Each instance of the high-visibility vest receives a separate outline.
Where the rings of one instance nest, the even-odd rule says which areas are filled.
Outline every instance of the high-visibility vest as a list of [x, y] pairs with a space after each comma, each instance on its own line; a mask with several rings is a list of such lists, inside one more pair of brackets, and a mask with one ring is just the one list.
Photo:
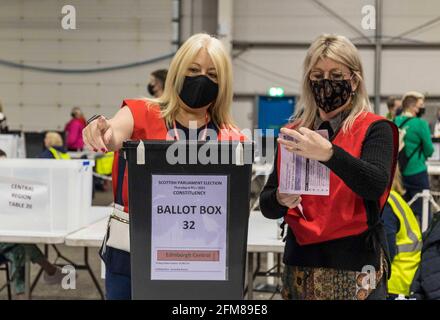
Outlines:
[[96, 158], [95, 163], [96, 163], [96, 167], [95, 168], [97, 173], [101, 175], [108, 175], [112, 174], [113, 160], [114, 156], [114, 152], [109, 152], [104, 155], [100, 157]]
[[418, 221], [410, 207], [400, 195], [396, 191], [392, 190], [387, 201], [400, 223], [400, 228], [396, 236], [396, 245], [397, 249], [396, 254], [392, 262], [391, 271], [391, 277], [388, 281], [388, 292], [391, 294], [402, 294], [409, 297], [410, 291], [410, 287], [421, 260], [422, 239], [422, 235]]
[[70, 160], [71, 158], [69, 154], [62, 152], [59, 151], [52, 147], [51, 146], [48, 150], [51, 152], [54, 158], [54, 159], [61, 160]]

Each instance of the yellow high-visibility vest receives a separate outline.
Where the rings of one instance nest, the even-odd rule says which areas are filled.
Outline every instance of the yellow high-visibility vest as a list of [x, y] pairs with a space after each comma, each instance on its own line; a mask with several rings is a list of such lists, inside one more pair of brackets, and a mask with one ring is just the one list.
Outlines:
[[114, 153], [115, 152], [109, 152], [104, 155], [95, 159], [96, 167], [96, 173], [100, 174], [101, 175], [110, 175], [112, 172]]
[[422, 235], [418, 221], [410, 207], [400, 195], [396, 191], [392, 190], [387, 201], [400, 223], [400, 228], [396, 236], [396, 240], [397, 252], [392, 262], [391, 271], [391, 277], [388, 281], [388, 292], [391, 294], [401, 294], [407, 296], [410, 294], [410, 287], [421, 260], [422, 239]]
[[71, 158], [69, 154], [62, 152], [59, 151], [52, 147], [48, 149], [52, 154], [55, 159], [60, 160], [70, 160]]

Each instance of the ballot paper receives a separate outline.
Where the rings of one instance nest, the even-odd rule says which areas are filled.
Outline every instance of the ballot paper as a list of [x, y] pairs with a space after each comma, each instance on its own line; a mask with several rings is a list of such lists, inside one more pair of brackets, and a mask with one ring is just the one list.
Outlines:
[[[283, 145], [280, 145], [281, 149], [280, 175], [279, 182], [279, 193], [309, 195], [329, 195], [330, 179], [330, 172], [328, 168], [318, 161], [305, 158], [287, 150]], [[317, 130], [316, 132], [328, 139], [328, 130]], [[287, 135], [280, 134], [280, 137], [286, 140], [295, 141], [294, 138]]]

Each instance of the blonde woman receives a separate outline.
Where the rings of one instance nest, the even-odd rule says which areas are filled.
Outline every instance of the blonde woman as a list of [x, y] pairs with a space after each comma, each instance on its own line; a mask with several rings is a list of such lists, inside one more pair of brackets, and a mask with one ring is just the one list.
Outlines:
[[39, 158], [55, 159], [60, 160], [67, 160], [71, 158], [64, 147], [63, 142], [61, 135], [57, 132], [46, 132], [44, 140], [44, 144], [46, 149], [39, 155]]
[[[94, 151], [99, 150], [103, 152], [120, 150], [124, 140], [157, 139], [161, 140], [170, 139], [186, 139], [195, 133], [199, 140], [211, 139], [215, 136], [219, 139], [244, 139], [234, 126], [231, 118], [230, 111], [232, 100], [232, 77], [231, 62], [228, 54], [219, 40], [206, 34], [196, 34], [189, 38], [180, 48], [171, 62], [166, 80], [164, 92], [160, 98], [151, 100], [124, 100], [122, 107], [113, 118], [108, 120], [101, 116], [94, 120], [84, 129], [83, 134], [85, 144]], [[131, 295], [130, 272], [130, 261], [128, 248], [104, 246], [102, 252], [103, 259], [106, 263], [106, 288], [108, 299], [130, 299]], [[124, 159], [120, 157], [114, 162], [113, 179], [113, 185], [115, 197], [115, 208], [114, 213], [124, 220], [129, 220], [127, 178]], [[128, 233], [124, 236], [128, 239]]]
[[[284, 256], [283, 297], [287, 299], [384, 299], [386, 295], [386, 283], [389, 267], [386, 239], [380, 215], [390, 190], [397, 154], [397, 127], [384, 118], [371, 113], [364, 80], [363, 70], [358, 51], [346, 37], [333, 35], [322, 35], [312, 43], [305, 58], [302, 89], [299, 109], [289, 125], [281, 129], [282, 134], [292, 137], [294, 141], [280, 138], [274, 169], [260, 196], [261, 211], [267, 218], [276, 219], [283, 217], [288, 226]], [[280, 145], [299, 156], [319, 161], [330, 169], [330, 196], [282, 194], [278, 191], [279, 169], [281, 159]], [[328, 129], [329, 141], [317, 133], [316, 129]], [[368, 269], [371, 277], [366, 277]]]

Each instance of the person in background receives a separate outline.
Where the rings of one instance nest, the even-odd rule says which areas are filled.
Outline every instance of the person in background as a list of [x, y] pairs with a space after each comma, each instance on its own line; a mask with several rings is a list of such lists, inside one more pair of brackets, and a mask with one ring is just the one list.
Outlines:
[[[291, 123], [281, 129], [281, 133], [294, 139], [280, 137], [273, 170], [260, 196], [260, 207], [263, 215], [270, 219], [284, 218], [288, 226], [284, 254], [283, 299], [306, 300], [347, 300], [386, 299], [386, 284], [390, 266], [385, 232], [380, 215], [390, 190], [395, 169], [398, 147], [398, 130], [392, 122], [372, 113], [364, 80], [363, 68], [357, 48], [345, 37], [337, 35], [321, 35], [311, 45], [304, 60], [302, 89], [296, 112]], [[319, 161], [329, 169], [329, 195], [286, 194], [279, 191], [280, 169], [282, 160], [281, 144], [289, 152], [301, 157]], [[314, 130], [327, 129], [329, 140], [323, 137]], [[367, 277], [370, 271], [375, 273], [375, 279]], [[365, 270], [366, 265], [375, 270]]]
[[0, 100], [0, 134], [3, 133], [7, 133], [9, 131], [8, 128], [6, 121], [6, 117], [3, 110], [3, 106]]
[[440, 108], [438, 109], [437, 110], [436, 119], [434, 121], [432, 127], [432, 136], [435, 138], [440, 138]]
[[[36, 263], [45, 271], [43, 277], [45, 283], [51, 285], [60, 284], [64, 276], [60, 268], [49, 262], [38, 247], [33, 244], [25, 244], [3, 243], [0, 242], [0, 254], [4, 256], [11, 264], [11, 280], [14, 285], [16, 295], [14, 299], [19, 300], [26, 299], [25, 292], [25, 260], [26, 252], [32, 263]], [[0, 149], [0, 160], [6, 159], [7, 155], [4, 151]]]
[[401, 114], [401, 100], [394, 96], [390, 96], [387, 100], [388, 114], [387, 112], [386, 117], [387, 119], [392, 121], [400, 112]]
[[388, 198], [383, 211], [382, 216], [385, 228], [390, 256], [392, 262], [391, 269], [391, 276], [388, 282], [388, 299], [394, 299], [401, 295], [407, 298], [410, 296], [410, 287], [420, 263], [421, 258], [422, 240], [422, 233], [416, 217], [411, 209], [402, 196], [405, 192], [402, 185], [400, 171], [396, 169], [391, 192]]
[[63, 141], [61, 135], [56, 132], [47, 132], [45, 136], [44, 143], [46, 149], [39, 155], [39, 158], [52, 159], [63, 160], [67, 160], [71, 159], [70, 155], [66, 151], [63, 145]]
[[[403, 184], [406, 191], [404, 196], [405, 200], [409, 202], [416, 194], [430, 188], [426, 162], [427, 158], [433, 154], [434, 150], [429, 127], [427, 121], [421, 118], [425, 111], [424, 101], [425, 99], [424, 95], [418, 92], [413, 91], [405, 94], [402, 100], [402, 107], [403, 111], [401, 115], [396, 117], [394, 121], [399, 128], [405, 132], [403, 139], [404, 145], [403, 151], [408, 158], [408, 162], [405, 168], [402, 167]], [[413, 211], [420, 220], [421, 218], [423, 202], [421, 197], [412, 204]]]
[[150, 79], [147, 88], [148, 93], [154, 98], [158, 98], [162, 96], [165, 87], [165, 83], [168, 70], [166, 69], [161, 69], [153, 71], [150, 75]]
[[75, 106], [72, 110], [71, 115], [72, 119], [67, 123], [65, 127], [66, 139], [66, 146], [69, 151], [82, 151], [84, 144], [82, 136], [82, 131], [86, 125], [86, 121], [80, 108]]

